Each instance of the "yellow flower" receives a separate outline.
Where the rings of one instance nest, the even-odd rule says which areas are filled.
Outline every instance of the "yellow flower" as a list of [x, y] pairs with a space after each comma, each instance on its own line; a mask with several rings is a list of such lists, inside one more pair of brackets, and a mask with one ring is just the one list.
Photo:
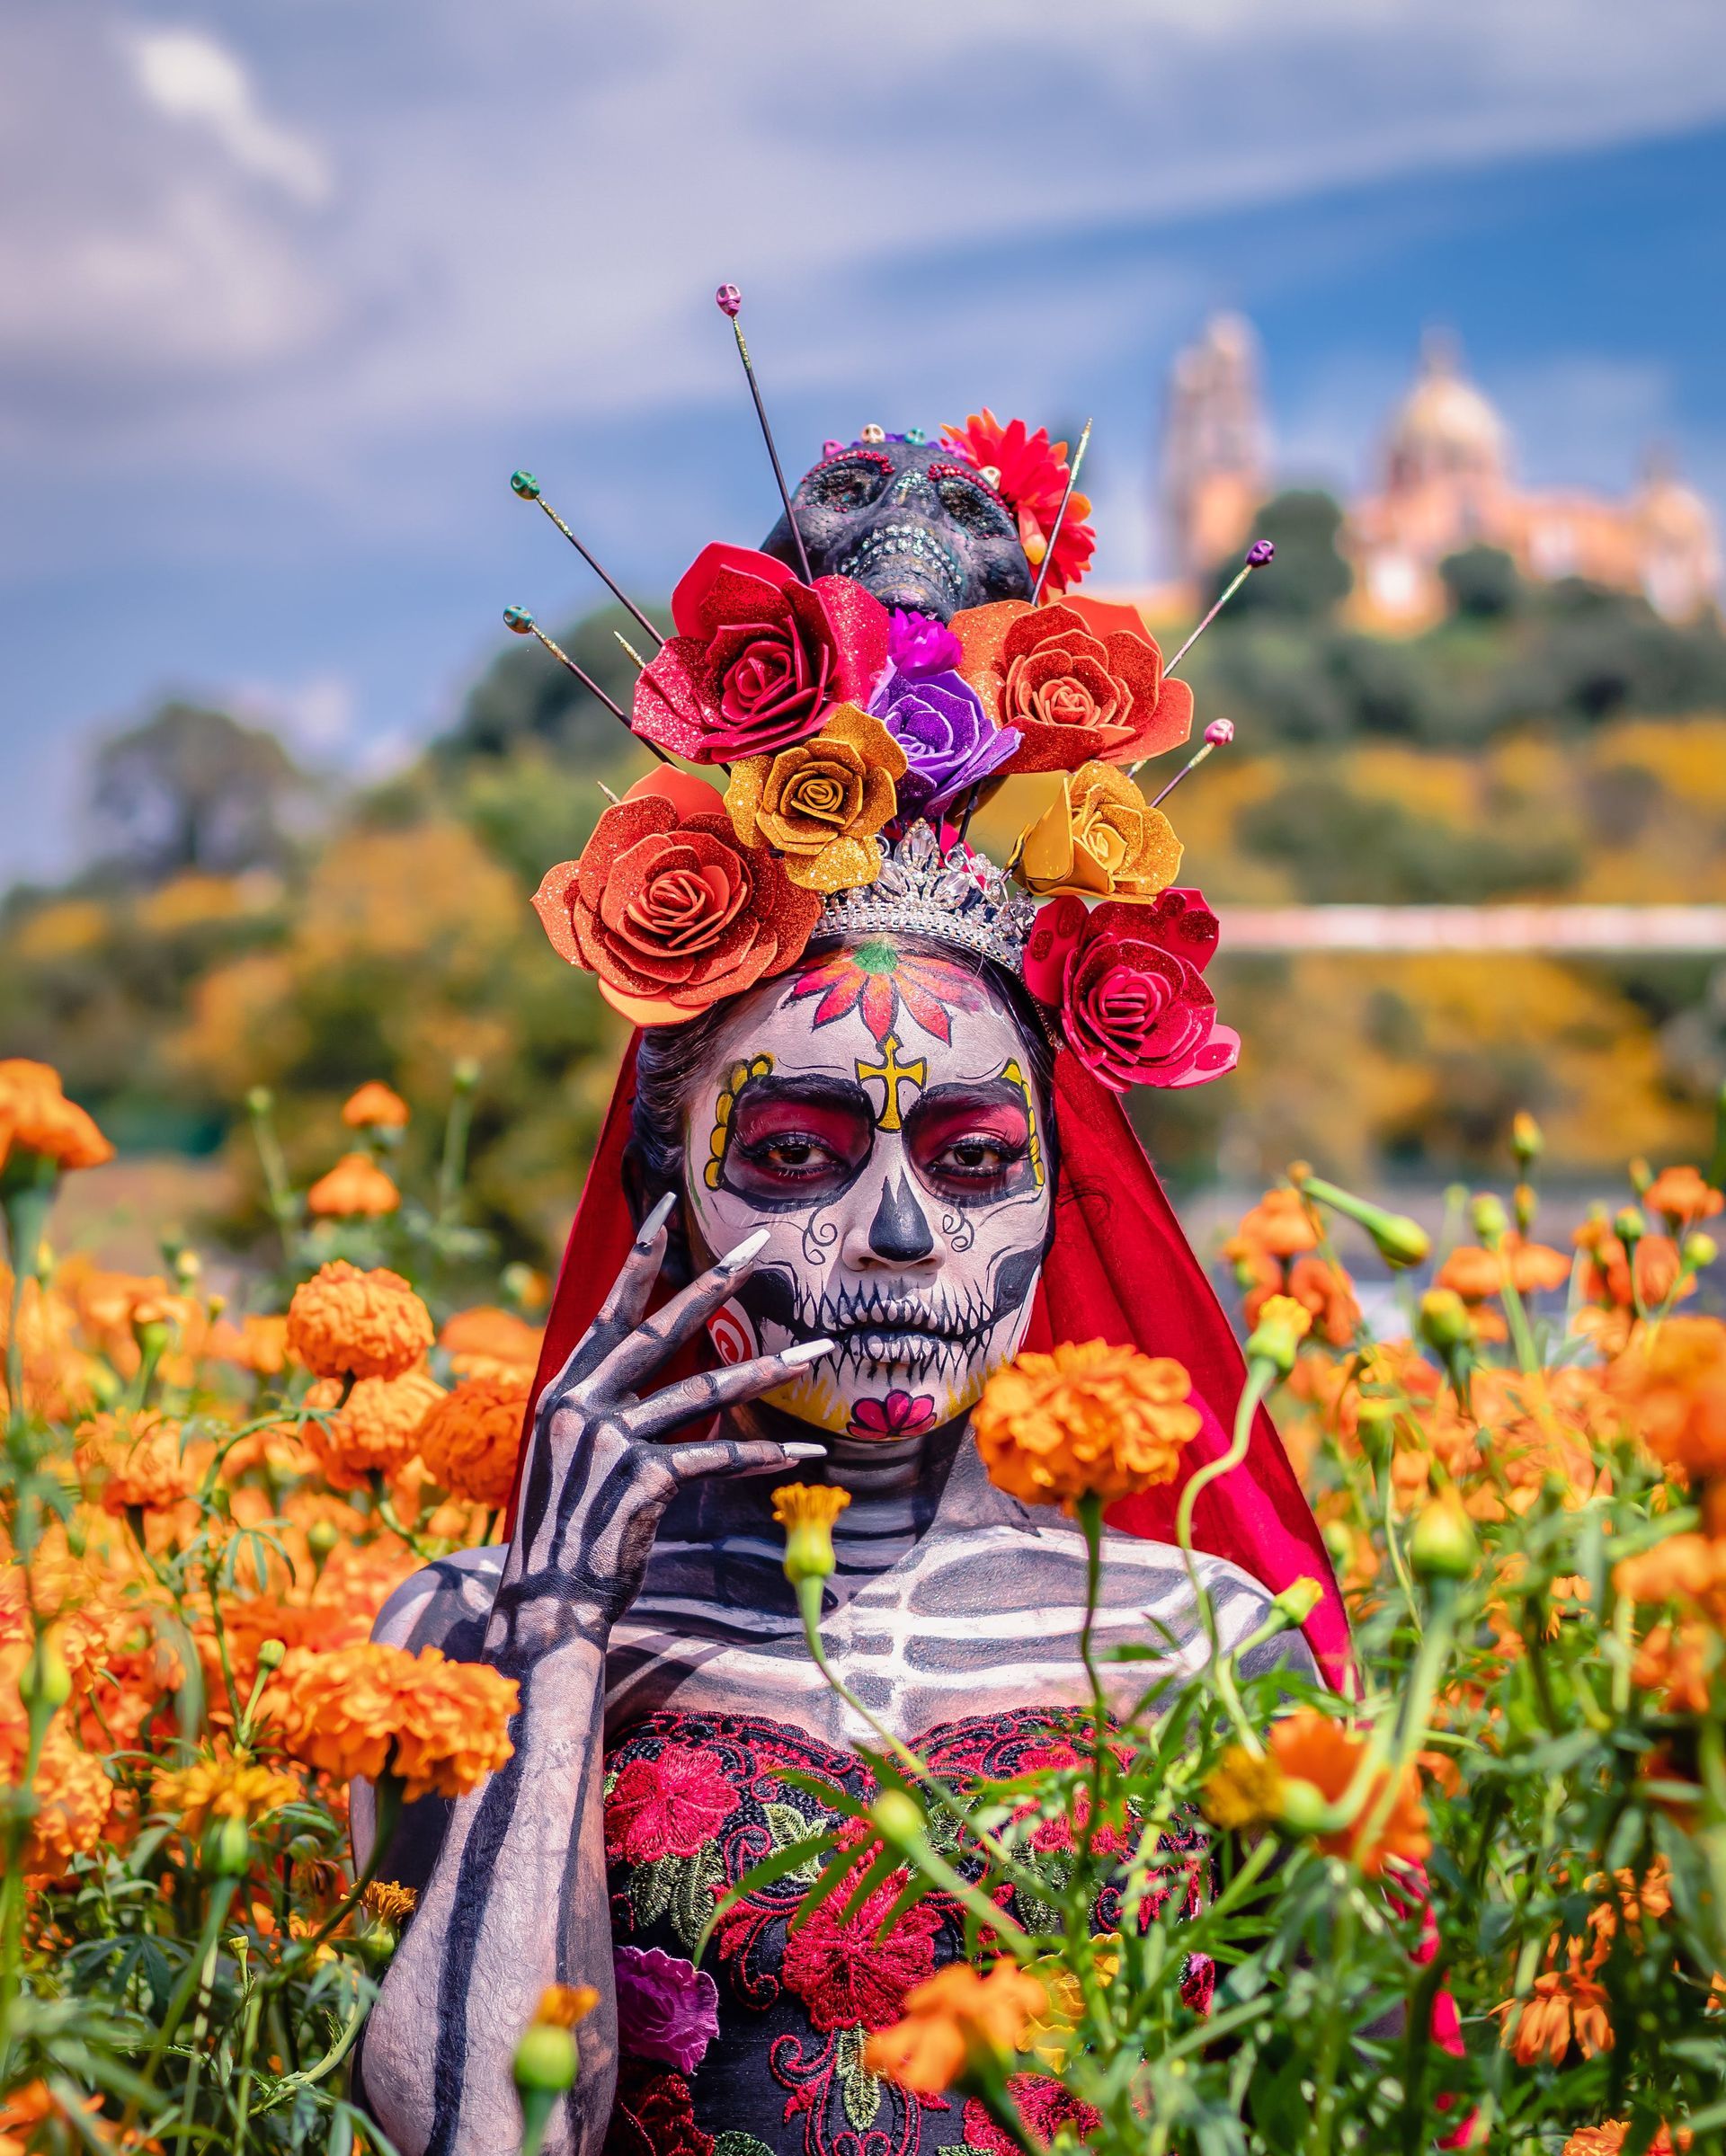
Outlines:
[[365, 1887], [361, 1899], [366, 1912], [376, 1921], [397, 1928], [417, 1909], [417, 1892], [393, 1881], [373, 1880]]
[[973, 1427], [987, 1471], [999, 1486], [1027, 1502], [1072, 1504], [1087, 1495], [1111, 1500], [1171, 1481], [1178, 1471], [1182, 1450], [1201, 1427], [1200, 1414], [1188, 1403], [1191, 1382], [1185, 1367], [1171, 1359], [1146, 1357], [1134, 1349], [1095, 1342], [1059, 1344], [1049, 1353], [1025, 1352], [991, 1376], [974, 1414]]
[[334, 1260], [296, 1290], [288, 1314], [286, 1339], [289, 1349], [319, 1377], [390, 1378], [411, 1369], [432, 1344], [433, 1330], [426, 1307], [406, 1281], [385, 1268], [364, 1272], [344, 1260]]
[[585, 1985], [572, 1985], [559, 1983], [547, 1987], [541, 1994], [533, 2019], [537, 2025], [569, 2029], [591, 2012], [600, 2001], [596, 1988]]
[[1280, 1815], [1283, 1793], [1283, 1775], [1274, 1757], [1252, 1754], [1241, 1746], [1229, 1746], [1202, 1790], [1202, 1806], [1206, 1816], [1222, 1830], [1232, 1832], [1274, 1823]]
[[794, 1585], [805, 1579], [827, 1579], [836, 1567], [831, 1531], [838, 1514], [850, 1504], [850, 1494], [841, 1486], [795, 1485], [781, 1486], [772, 1493], [773, 1519], [787, 1530], [784, 1566], [787, 1577]]
[[1066, 893], [1131, 902], [1148, 902], [1172, 882], [1179, 872], [1183, 848], [1166, 816], [1146, 802], [1140, 789], [1125, 773], [1106, 762], [1090, 760], [1071, 774], [1059, 774], [1059, 790], [1041, 817], [1020, 835], [1010, 864], [1019, 881], [1039, 896]]
[[313, 1184], [306, 1195], [307, 1207], [313, 1214], [329, 1217], [378, 1217], [397, 1210], [401, 1196], [393, 1180], [365, 1152], [354, 1151], [343, 1155], [330, 1171]]
[[244, 1750], [231, 1751], [220, 1742], [214, 1750], [181, 1769], [158, 1770], [151, 1792], [156, 1810], [178, 1814], [187, 1832], [199, 1834], [213, 1817], [236, 1817], [250, 1823], [302, 1797], [301, 1785], [293, 1778], [258, 1761]]
[[773, 754], [744, 759], [734, 767], [724, 799], [738, 838], [746, 847], [765, 843], [783, 856], [787, 878], [803, 889], [828, 892], [873, 883], [879, 870], [879, 854], [872, 840], [896, 812], [896, 782], [908, 768], [904, 752], [880, 722], [850, 703], [834, 707], [818, 734]]
[[868, 2036], [864, 2057], [866, 2071], [886, 2077], [916, 2094], [942, 2095], [972, 2064], [990, 2060], [1004, 2064], [1023, 2043], [1034, 2018], [1047, 2015], [1048, 1999], [1044, 1985], [1005, 1960], [996, 1963], [985, 1978], [966, 1963], [951, 1963], [905, 1994], [903, 2019]]

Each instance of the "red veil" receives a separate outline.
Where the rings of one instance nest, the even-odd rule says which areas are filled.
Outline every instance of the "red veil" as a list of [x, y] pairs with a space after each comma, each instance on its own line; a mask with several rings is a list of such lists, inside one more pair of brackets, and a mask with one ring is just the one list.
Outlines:
[[[1035, 1302], [1027, 1345], [1045, 1350], [1057, 1342], [1101, 1338], [1179, 1361], [1189, 1371], [1204, 1425], [1185, 1453], [1188, 1472], [1225, 1451], [1244, 1376], [1241, 1354], [1224, 1313], [1116, 1095], [1065, 1053], [1055, 1058], [1055, 1096], [1060, 1164], [1054, 1238]], [[1244, 1462], [1202, 1492], [1195, 1512], [1195, 1546], [1236, 1563], [1275, 1593], [1304, 1575], [1320, 1583], [1324, 1593], [1303, 1628], [1326, 1677], [1340, 1685], [1348, 1660], [1347, 1621], [1321, 1535], [1268, 1413], [1259, 1410]], [[625, 1058], [566, 1246], [534, 1385], [533, 1397], [559, 1369], [594, 1317], [634, 1238], [622, 1173], [634, 1092], [634, 1042]], [[1117, 1504], [1108, 1515], [1113, 1527], [1172, 1542], [1179, 1480]]]

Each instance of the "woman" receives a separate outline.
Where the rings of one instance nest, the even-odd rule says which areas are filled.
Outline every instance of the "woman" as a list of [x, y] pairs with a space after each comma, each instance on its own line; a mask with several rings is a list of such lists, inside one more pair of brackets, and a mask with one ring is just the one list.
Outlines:
[[[875, 770], [903, 787], [918, 759], [880, 749], [846, 703], [789, 746], [734, 755], [725, 812], [705, 781], [662, 769], [608, 812], [585, 854], [541, 890], [541, 918], [640, 1027], [570, 1237], [508, 1547], [465, 1552], [417, 1575], [383, 1612], [378, 1637], [490, 1662], [521, 1685], [513, 1759], [471, 1798], [415, 1807], [383, 1865], [421, 1895], [365, 2036], [366, 2096], [402, 2152], [505, 2152], [520, 2132], [511, 2055], [547, 1983], [593, 1983], [601, 2003], [581, 2027], [582, 2072], [547, 2145], [687, 2155], [912, 2156], [964, 2141], [962, 2114], [866, 2074], [862, 2038], [894, 2018], [906, 1987], [960, 1950], [960, 1926], [934, 1899], [876, 1939], [896, 1881], [852, 1914], [787, 1928], [806, 1882], [794, 1873], [727, 1917], [698, 1976], [690, 1950], [728, 1885], [828, 1816], [786, 1768], [867, 1792], [859, 1724], [812, 1664], [783, 1573], [770, 1493], [791, 1478], [843, 1488], [822, 1634], [835, 1672], [868, 1711], [960, 1785], [1082, 1741], [1085, 1545], [1071, 1522], [1004, 1495], [983, 1475], [966, 1420], [990, 1373], [1027, 1344], [1100, 1338], [1179, 1361], [1203, 1421], [1191, 1464], [1222, 1451], [1241, 1373], [1228, 1327], [1093, 1057], [1077, 1051], [1079, 1016], [1027, 991], [1098, 915], [1039, 918], [942, 821], [939, 775], [921, 803], [935, 823], [867, 818]], [[1259, 1628], [1273, 1593], [1303, 1574], [1330, 1582], [1321, 1541], [1269, 1425], [1260, 1418], [1246, 1463], [1200, 1499], [1195, 1539], [1225, 1646]], [[1173, 1675], [1206, 1653], [1185, 1558], [1169, 1545], [1175, 1488], [1124, 1505], [1106, 1536], [1097, 1644], [1155, 1646]], [[1115, 954], [1163, 942], [1207, 954], [1215, 927], [1195, 893], [1164, 892]], [[665, 708], [699, 711], [700, 668], [725, 627], [687, 605], [686, 668]], [[820, 893], [820, 846], [869, 845], [871, 876]], [[1340, 1620], [1327, 1599], [1307, 1627], [1321, 1657], [1340, 1649]], [[708, 679], [709, 707], [734, 730], [742, 698]], [[1179, 1055], [1189, 1070], [1203, 1047], [1195, 992]], [[1268, 1650], [1312, 1667], [1313, 1649], [1286, 1636]], [[1117, 1671], [1124, 1699], [1145, 1685], [1143, 1662]]]

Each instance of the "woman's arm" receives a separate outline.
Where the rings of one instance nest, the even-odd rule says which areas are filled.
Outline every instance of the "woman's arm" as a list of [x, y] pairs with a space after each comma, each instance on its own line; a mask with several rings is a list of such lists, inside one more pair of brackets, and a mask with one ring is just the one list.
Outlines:
[[657, 1442], [694, 1418], [768, 1390], [831, 1344], [813, 1342], [639, 1397], [636, 1389], [748, 1276], [762, 1238], [751, 1238], [651, 1319], [643, 1318], [664, 1247], [667, 1203], [650, 1217], [599, 1318], [538, 1403], [513, 1537], [485, 1631], [482, 1658], [520, 1685], [512, 1759], [450, 1811], [440, 1850], [366, 2029], [363, 2073], [367, 2100], [403, 2156], [504, 2156], [518, 2145], [521, 2119], [511, 2074], [513, 2052], [545, 1987], [555, 1982], [592, 1984], [601, 2001], [579, 2029], [583, 2072], [545, 2144], [556, 2156], [591, 2156], [605, 2132], [615, 2080], [616, 2035], [601, 1813], [604, 1664], [610, 1628], [636, 1595], [662, 1513], [679, 1486], [698, 1476], [776, 1470], [823, 1449], [719, 1438], [676, 1446]]

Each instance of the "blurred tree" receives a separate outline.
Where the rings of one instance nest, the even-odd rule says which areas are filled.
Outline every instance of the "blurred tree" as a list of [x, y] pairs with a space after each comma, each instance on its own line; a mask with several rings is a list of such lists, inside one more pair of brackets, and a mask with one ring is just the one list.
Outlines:
[[[615, 759], [624, 732], [615, 716], [530, 637], [511, 638], [467, 696], [457, 724], [436, 746], [444, 763], [506, 756], [516, 748], [537, 742], [568, 761], [609, 763]], [[618, 633], [648, 661], [654, 655], [651, 640], [623, 608], [608, 604], [553, 634], [564, 649], [626, 713], [630, 708], [637, 670], [617, 640]], [[663, 607], [644, 608], [670, 634], [669, 615]]]
[[1520, 610], [1524, 599], [1524, 584], [1511, 555], [1498, 547], [1477, 544], [1447, 557], [1438, 566], [1452, 616], [1475, 621], [1499, 621]]
[[[1275, 562], [1249, 579], [1220, 620], [1235, 627], [1265, 616], [1312, 623], [1328, 618], [1353, 588], [1353, 572], [1339, 546], [1345, 513], [1331, 495], [1318, 490], [1288, 490], [1265, 502], [1252, 526], [1254, 537], [1270, 539], [1276, 546]], [[1212, 598], [1235, 575], [1240, 563], [1232, 560], [1218, 570]]]
[[104, 864], [124, 875], [156, 883], [189, 870], [225, 875], [254, 866], [282, 866], [293, 851], [283, 824], [296, 796], [305, 799], [308, 785], [273, 732], [243, 726], [224, 712], [171, 700], [142, 724], [105, 742], [96, 755], [92, 790], [93, 815]]

